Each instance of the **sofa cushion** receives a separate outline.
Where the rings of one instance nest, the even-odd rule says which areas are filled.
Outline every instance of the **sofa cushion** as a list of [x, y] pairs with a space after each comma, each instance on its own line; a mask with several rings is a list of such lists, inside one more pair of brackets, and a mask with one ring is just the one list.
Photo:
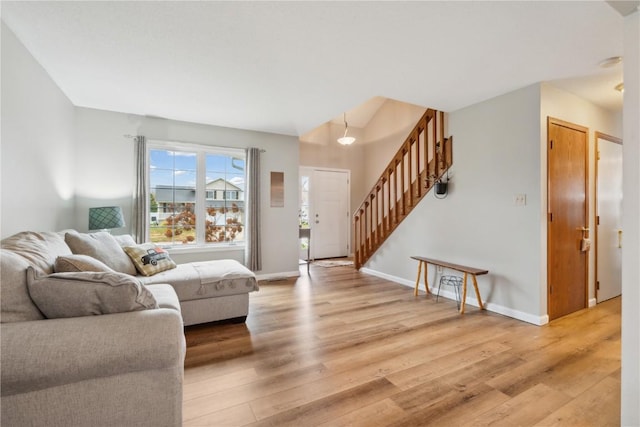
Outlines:
[[166, 270], [174, 269], [176, 266], [175, 262], [170, 257], [166, 250], [152, 243], [144, 243], [144, 244], [133, 246], [128, 246], [123, 248], [126, 253], [134, 264], [139, 273], [145, 276], [151, 276]]
[[152, 293], [157, 302], [159, 308], [166, 308], [173, 309], [179, 312], [181, 311], [181, 307], [180, 302], [175, 291], [171, 285], [167, 284], [155, 284], [146, 286], [148, 290]]
[[[78, 413], [85, 409], [76, 405], [88, 399], [79, 397], [85, 391], [94, 399], [110, 408], [119, 409], [113, 402], [111, 394], [124, 394], [140, 404], [140, 394], [150, 392], [151, 396], [142, 400], [151, 408], [137, 408], [144, 411], [154, 411], [153, 403], [160, 390], [144, 387], [135, 379], [144, 378], [158, 379], [157, 374], [167, 373], [173, 376], [172, 367], [177, 368], [175, 381], [182, 383], [185, 343], [181, 315], [174, 309], [158, 309], [123, 313], [104, 316], [93, 316], [4, 324], [0, 336], [2, 352], [1, 379], [2, 426], [41, 426], [54, 427], [115, 426], [113, 427], [176, 425], [180, 423], [126, 423], [127, 417], [120, 413], [111, 419], [106, 414], [89, 422], [77, 423]], [[15, 414], [16, 408], [8, 403], [7, 397], [21, 395], [25, 402], [20, 406], [29, 412], [37, 412], [41, 415], [40, 422], [5, 423], [5, 409]], [[53, 400], [65, 405], [54, 412], [65, 414], [54, 422], [46, 418]], [[105, 378], [113, 378], [119, 386], [103, 390]], [[151, 381], [157, 387], [162, 387], [162, 382]], [[182, 402], [182, 392], [174, 396]], [[24, 419], [36, 419], [25, 414]], [[59, 396], [58, 401], [50, 395]]]
[[136, 269], [134, 265], [113, 236], [107, 232], [87, 233], [69, 232], [65, 234], [65, 240], [73, 253], [87, 255], [97, 259], [111, 268], [115, 271], [131, 275], [136, 275]]
[[55, 262], [54, 269], [56, 273], [65, 272], [79, 272], [83, 271], [104, 272], [111, 272], [115, 271], [100, 261], [90, 256], [77, 254], [77, 255], [72, 254], [72, 255], [58, 257]]
[[115, 235], [113, 236], [118, 244], [122, 247], [130, 246], [134, 246], [137, 244], [136, 242], [131, 235], [125, 234], [123, 235]]
[[33, 268], [29, 267], [27, 271], [27, 280], [30, 296], [43, 314], [48, 318], [63, 318], [116, 313], [158, 308], [157, 303], [151, 292], [135, 277], [117, 272], [77, 272], [57, 273], [46, 276], [37, 276]]
[[19, 322], [44, 319], [43, 315], [30, 297], [27, 286], [26, 273], [29, 264], [26, 259], [11, 251], [3, 249], [0, 252], [0, 282], [1, 288], [0, 293], [1, 297], [0, 302], [1, 308], [0, 319], [1, 323]]
[[213, 260], [202, 262], [193, 262], [186, 264], [180, 264], [174, 269], [162, 272], [150, 277], [139, 278], [144, 285], [160, 283], [167, 283], [172, 285], [181, 301], [185, 301], [241, 294], [259, 290], [254, 273], [235, 260]]
[[72, 252], [65, 242], [62, 234], [54, 232], [34, 232], [28, 231], [18, 233], [2, 240], [2, 248], [12, 251], [27, 260], [29, 264], [35, 268], [39, 272], [45, 274], [49, 274], [53, 272], [55, 260], [58, 256], [70, 255]]

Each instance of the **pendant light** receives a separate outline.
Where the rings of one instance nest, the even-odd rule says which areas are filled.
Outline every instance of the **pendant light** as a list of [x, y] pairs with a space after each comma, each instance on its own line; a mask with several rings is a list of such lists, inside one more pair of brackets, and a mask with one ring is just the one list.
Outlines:
[[351, 145], [354, 141], [355, 143], [355, 138], [353, 137], [347, 136], [348, 128], [348, 126], [346, 118], [346, 113], [345, 111], [344, 116], [345, 130], [344, 135], [340, 138], [337, 139], [338, 142], [343, 145]]

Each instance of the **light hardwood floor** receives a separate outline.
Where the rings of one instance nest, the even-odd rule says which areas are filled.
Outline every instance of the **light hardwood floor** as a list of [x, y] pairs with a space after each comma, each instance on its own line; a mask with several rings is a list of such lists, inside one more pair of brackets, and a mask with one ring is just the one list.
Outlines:
[[620, 297], [539, 327], [468, 306], [466, 315], [458, 316], [454, 301], [422, 295], [414, 299], [412, 289], [344, 267], [324, 268], [312, 265], [309, 277], [304, 268], [299, 279], [261, 283], [260, 291], [250, 295], [250, 313], [246, 325], [200, 325], [186, 328], [187, 352], [185, 364], [183, 424], [187, 426], [427, 426], [501, 425], [506, 426], [618, 426], [620, 422]]

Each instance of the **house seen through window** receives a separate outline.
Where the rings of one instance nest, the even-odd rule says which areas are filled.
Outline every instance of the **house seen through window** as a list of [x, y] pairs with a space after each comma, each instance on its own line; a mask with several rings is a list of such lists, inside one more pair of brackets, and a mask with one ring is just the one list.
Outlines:
[[152, 145], [149, 151], [149, 195], [150, 241], [165, 245], [183, 244], [187, 245], [233, 243], [244, 242], [245, 210], [245, 155], [243, 150], [217, 149], [213, 147], [186, 146], [177, 145], [169, 147]]

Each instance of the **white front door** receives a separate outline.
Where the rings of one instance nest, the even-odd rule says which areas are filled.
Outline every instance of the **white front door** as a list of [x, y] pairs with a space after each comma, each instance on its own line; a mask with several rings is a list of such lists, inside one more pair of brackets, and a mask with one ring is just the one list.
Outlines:
[[621, 264], [622, 230], [621, 226], [622, 204], [622, 142], [613, 137], [599, 136], [597, 140], [597, 148], [599, 155], [597, 162], [597, 222], [596, 226], [597, 232], [597, 298], [598, 303], [615, 297], [621, 294]]
[[310, 190], [312, 203], [309, 221], [312, 230], [311, 241], [311, 252], [313, 258], [327, 258], [348, 256], [349, 252], [348, 246], [350, 217], [349, 208], [349, 173], [345, 171], [326, 170], [314, 169]]

